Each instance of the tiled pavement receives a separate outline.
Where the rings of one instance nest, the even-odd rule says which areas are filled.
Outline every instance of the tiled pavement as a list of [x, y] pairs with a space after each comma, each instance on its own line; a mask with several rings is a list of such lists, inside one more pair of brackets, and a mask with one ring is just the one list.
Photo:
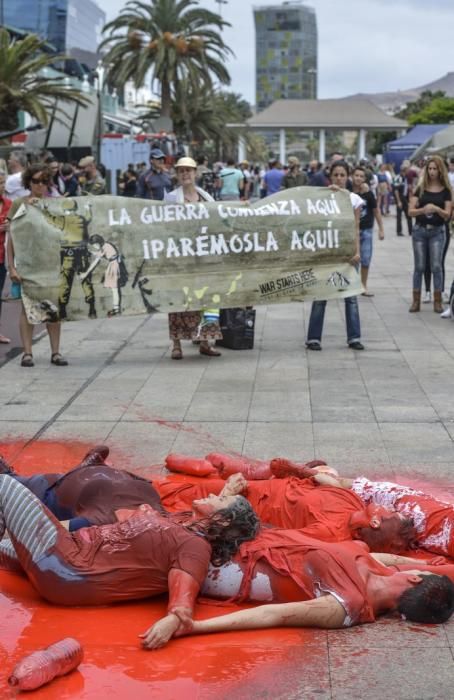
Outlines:
[[[394, 236], [394, 217], [387, 218], [385, 242], [376, 241], [369, 286], [376, 296], [359, 300], [365, 352], [355, 352], [346, 347], [342, 302], [328, 303], [322, 352], [307, 352], [303, 345], [310, 306], [306, 303], [258, 307], [255, 350], [249, 352], [224, 351], [222, 358], [199, 357], [196, 347], [186, 344], [183, 362], [170, 361], [166, 316], [127, 318], [66, 324], [63, 330], [63, 349], [71, 363], [67, 369], [51, 367], [46, 337], [34, 347], [36, 366], [33, 370], [19, 368], [17, 358], [0, 368], [0, 439], [105, 441], [112, 447], [113, 461], [120, 456], [144, 471], [152, 464], [159, 465], [169, 450], [203, 455], [212, 450], [241, 452], [254, 457], [323, 458], [348, 476], [359, 473], [440, 484], [454, 496], [453, 468], [454, 460], [454, 321], [442, 320], [425, 304], [420, 314], [409, 314], [412, 263], [411, 238]], [[273, 698], [372, 698], [404, 700], [448, 699], [454, 696], [454, 622], [439, 628], [425, 628], [384, 620], [376, 625], [339, 632], [321, 632], [296, 648]], [[255, 684], [252, 696], [245, 680], [237, 697], [270, 697], [268, 690]], [[454, 244], [447, 256], [448, 283], [454, 274]], [[308, 653], [315, 643], [317, 664], [304, 663]]]

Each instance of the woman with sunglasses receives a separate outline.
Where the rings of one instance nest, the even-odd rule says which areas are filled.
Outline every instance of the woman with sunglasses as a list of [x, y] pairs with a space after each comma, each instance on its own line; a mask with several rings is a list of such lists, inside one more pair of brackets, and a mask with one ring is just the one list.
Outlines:
[[[30, 195], [15, 200], [7, 215], [10, 222], [22, 204], [28, 205], [47, 196], [50, 179], [50, 173], [45, 164], [36, 163], [27, 167], [22, 174], [23, 187], [30, 190]], [[28, 322], [23, 303], [22, 306], [19, 327], [23, 348], [21, 367], [33, 367], [34, 363], [32, 351], [33, 330], [34, 326]], [[69, 364], [60, 353], [61, 322], [46, 323], [51, 347], [51, 364], [58, 366], [65, 366]], [[13, 241], [9, 235], [7, 247], [8, 266], [11, 280], [20, 284], [21, 278], [15, 266]]]

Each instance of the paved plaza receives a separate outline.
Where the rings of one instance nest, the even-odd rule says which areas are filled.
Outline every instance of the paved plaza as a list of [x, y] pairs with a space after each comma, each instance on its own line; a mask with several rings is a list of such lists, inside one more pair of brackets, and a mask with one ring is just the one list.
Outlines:
[[[111, 448], [111, 461], [119, 466], [121, 461], [145, 475], [158, 472], [166, 454], [172, 451], [202, 456], [211, 451], [229, 451], [263, 459], [279, 456], [304, 460], [322, 458], [348, 476], [359, 474], [433, 486], [454, 497], [454, 321], [440, 319], [429, 304], [422, 304], [420, 314], [409, 314], [412, 264], [411, 238], [395, 236], [395, 218], [385, 218], [386, 241], [376, 239], [369, 286], [375, 297], [359, 299], [364, 352], [352, 351], [346, 344], [343, 302], [328, 302], [322, 352], [307, 352], [304, 343], [310, 305], [298, 303], [257, 308], [255, 350], [237, 352], [224, 349], [221, 359], [199, 356], [197, 347], [183, 343], [184, 360], [171, 362], [166, 315], [67, 323], [62, 330], [62, 350], [70, 362], [68, 369], [50, 366], [47, 337], [34, 344], [35, 369], [21, 369], [17, 357], [0, 368], [0, 439], [17, 441], [18, 456], [37, 441], [106, 442]], [[280, 648], [272, 685], [261, 680], [256, 666], [237, 670], [242, 684], [230, 694], [218, 684], [214, 692], [202, 684], [196, 698], [310, 698], [404, 700], [447, 700], [454, 695], [454, 622], [436, 627], [399, 623], [394, 619], [384, 619], [377, 624], [339, 631], [290, 631], [285, 651]], [[446, 258], [449, 285], [454, 273], [454, 244]], [[272, 644], [263, 651], [269, 674], [273, 663]], [[255, 633], [257, 639], [272, 640], [273, 631]], [[149, 697], [172, 697], [161, 693]], [[254, 670], [254, 684], [248, 683]]]

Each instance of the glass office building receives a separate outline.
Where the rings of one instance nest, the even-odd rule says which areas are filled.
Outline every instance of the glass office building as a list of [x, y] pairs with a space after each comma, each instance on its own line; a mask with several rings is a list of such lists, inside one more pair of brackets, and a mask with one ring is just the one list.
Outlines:
[[101, 32], [107, 17], [94, 0], [0, 0], [0, 24], [37, 34], [50, 43], [60, 52], [67, 54], [93, 68], [97, 65], [97, 48], [101, 39]]
[[317, 28], [315, 10], [298, 2], [285, 2], [281, 5], [254, 7], [254, 14], [256, 34], [256, 107], [260, 111], [278, 99], [315, 99], [317, 95]]

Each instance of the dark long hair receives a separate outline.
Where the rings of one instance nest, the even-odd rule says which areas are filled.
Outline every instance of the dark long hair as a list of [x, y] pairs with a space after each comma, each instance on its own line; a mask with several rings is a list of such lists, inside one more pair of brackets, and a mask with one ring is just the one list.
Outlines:
[[243, 496], [238, 496], [232, 505], [216, 512], [208, 518], [203, 518], [185, 527], [204, 536], [211, 545], [212, 549], [211, 561], [214, 566], [220, 566], [228, 561], [237, 551], [243, 542], [253, 539], [258, 532], [260, 525], [259, 519], [248, 501]]

